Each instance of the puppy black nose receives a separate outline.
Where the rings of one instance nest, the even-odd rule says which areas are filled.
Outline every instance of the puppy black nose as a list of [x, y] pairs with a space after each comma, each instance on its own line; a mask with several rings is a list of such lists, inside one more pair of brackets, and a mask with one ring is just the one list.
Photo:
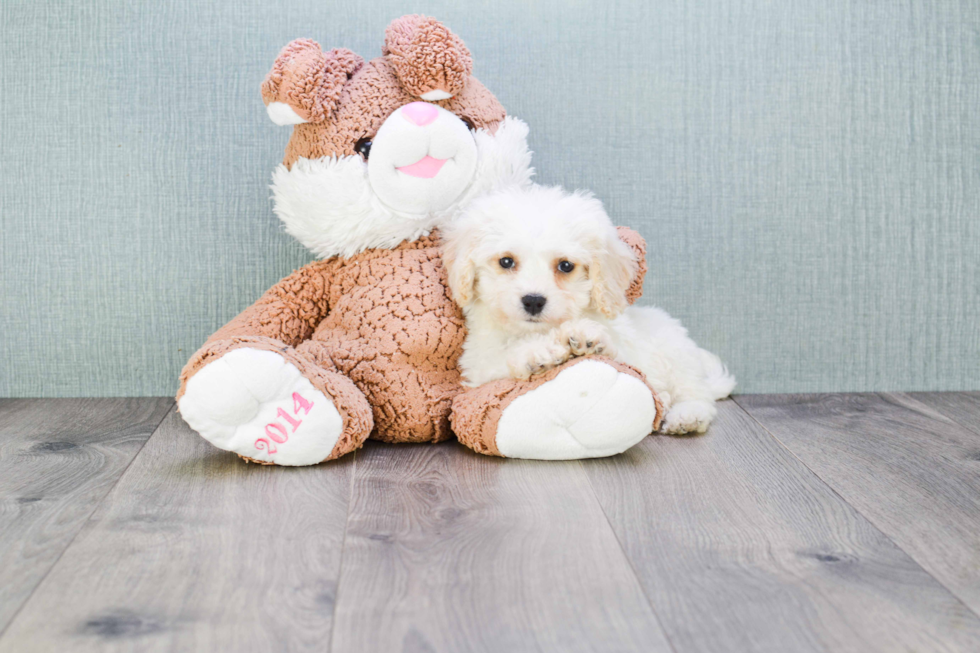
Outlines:
[[540, 314], [544, 308], [547, 302], [546, 297], [538, 294], [529, 294], [524, 296], [523, 296], [521, 300], [525, 311], [529, 314], [533, 316]]

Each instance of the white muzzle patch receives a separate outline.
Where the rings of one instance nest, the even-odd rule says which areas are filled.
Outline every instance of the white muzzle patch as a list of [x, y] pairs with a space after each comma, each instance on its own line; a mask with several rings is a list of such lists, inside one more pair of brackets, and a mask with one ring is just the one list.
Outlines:
[[383, 124], [374, 138], [368, 162], [368, 177], [373, 190], [381, 201], [395, 211], [417, 214], [426, 214], [441, 211], [452, 205], [465, 191], [473, 179], [478, 159], [476, 142], [466, 124], [452, 113], [434, 105], [429, 105], [437, 112], [434, 118], [419, 126], [416, 119], [403, 115], [405, 106], [393, 112]]
[[[533, 172], [527, 142], [528, 126], [515, 117], [506, 117], [494, 134], [481, 129], [468, 136], [475, 142], [476, 162], [472, 178], [453, 203], [439, 211], [397, 210], [380, 198], [369, 175], [369, 166], [360, 155], [297, 160], [290, 168], [280, 164], [273, 173], [272, 185], [276, 213], [289, 233], [319, 257], [350, 256], [369, 248], [392, 247], [405, 240], [414, 240], [432, 229], [453, 219], [464, 205], [486, 192], [512, 184], [529, 185]], [[417, 178], [417, 182], [441, 182], [447, 162], [432, 179]], [[415, 206], [424, 202], [406, 202]], [[376, 155], [372, 148], [370, 160]]]

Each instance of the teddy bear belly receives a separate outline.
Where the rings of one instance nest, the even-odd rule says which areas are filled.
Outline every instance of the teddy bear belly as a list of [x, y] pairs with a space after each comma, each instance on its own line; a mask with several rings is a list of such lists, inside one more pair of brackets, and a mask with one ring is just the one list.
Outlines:
[[428, 305], [421, 311], [418, 297], [412, 296], [405, 302], [391, 301], [378, 305], [366, 312], [338, 304], [317, 330], [308, 346], [319, 360], [329, 360], [365, 394], [374, 411], [375, 428], [372, 438], [392, 442], [417, 442], [438, 441], [450, 438], [449, 415], [452, 400], [462, 389], [457, 364], [465, 332], [454, 306], [444, 299], [445, 306]]
[[420, 371], [410, 365], [361, 363], [347, 374], [367, 397], [373, 409], [375, 425], [371, 438], [388, 442], [435, 442], [449, 439], [452, 435], [449, 422], [452, 400], [462, 390], [458, 373], [444, 371], [440, 373]]

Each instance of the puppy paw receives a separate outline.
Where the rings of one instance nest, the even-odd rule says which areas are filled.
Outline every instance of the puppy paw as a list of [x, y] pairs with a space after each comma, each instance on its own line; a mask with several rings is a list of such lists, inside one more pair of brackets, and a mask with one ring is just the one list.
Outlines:
[[579, 319], [566, 322], [561, 325], [559, 332], [559, 341], [568, 348], [572, 355], [579, 356], [603, 354], [610, 357], [615, 357], [615, 352], [606, 328], [597, 322], [587, 319]]
[[539, 336], [521, 343], [517, 346], [508, 358], [508, 367], [513, 378], [527, 380], [530, 376], [544, 372], [565, 362], [571, 356], [567, 347], [563, 345], [553, 336]]
[[665, 434], [676, 435], [691, 433], [704, 433], [718, 411], [712, 402], [696, 400], [690, 400], [677, 403], [669, 409], [661, 427], [661, 432]]

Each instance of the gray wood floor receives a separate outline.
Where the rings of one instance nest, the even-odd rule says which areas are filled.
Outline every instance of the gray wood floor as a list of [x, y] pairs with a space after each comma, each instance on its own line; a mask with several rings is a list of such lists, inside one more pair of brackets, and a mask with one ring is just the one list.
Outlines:
[[299, 470], [254, 466], [211, 447], [187, 428], [168, 399], [0, 400], [0, 652], [49, 651], [597, 651], [708, 652], [739, 651], [980, 651], [980, 393], [743, 396], [724, 402], [708, 435], [686, 438], [652, 436], [621, 457], [562, 464], [478, 457], [457, 444], [398, 446], [373, 444], [339, 462]]

